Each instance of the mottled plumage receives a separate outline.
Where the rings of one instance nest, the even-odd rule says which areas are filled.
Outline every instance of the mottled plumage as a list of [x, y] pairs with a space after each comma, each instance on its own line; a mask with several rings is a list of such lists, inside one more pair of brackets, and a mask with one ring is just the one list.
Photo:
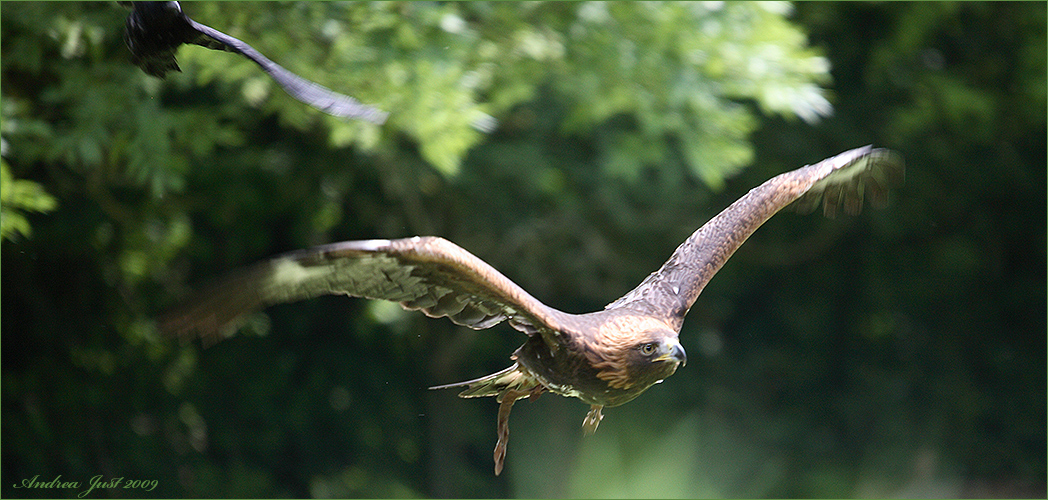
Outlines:
[[286, 92], [298, 100], [319, 110], [338, 117], [359, 119], [378, 124], [385, 122], [388, 113], [363, 104], [356, 100], [298, 76], [270, 60], [244, 42], [192, 20], [182, 12], [178, 1], [160, 2], [119, 2], [124, 5], [132, 4], [133, 8], [126, 21], [124, 39], [132, 55], [132, 62], [142, 68], [147, 74], [161, 78], [171, 71], [181, 71], [174, 56], [182, 44], [195, 44], [214, 50], [219, 50], [241, 54], [257, 64], [284, 88]]
[[455, 244], [438, 237], [340, 242], [290, 253], [249, 267], [225, 278], [161, 320], [162, 329], [173, 334], [213, 337], [233, 327], [240, 316], [270, 305], [330, 294], [338, 294], [396, 301], [408, 310], [419, 310], [431, 317], [447, 317], [456, 323], [479, 330], [505, 321], [528, 338], [512, 355], [513, 365], [504, 370], [478, 379], [434, 388], [464, 387], [461, 397], [494, 396], [500, 404], [495, 462], [496, 475], [502, 470], [508, 436], [508, 416], [514, 401], [548, 392], [578, 398], [591, 406], [582, 426], [587, 433], [595, 431], [602, 417], [602, 409], [626, 403], [671, 374], [687, 360], [677, 337], [686, 314], [710, 279], [751, 233], [779, 210], [796, 201], [801, 210], [811, 210], [822, 200], [825, 214], [832, 216], [841, 203], [849, 213], [859, 213], [866, 195], [876, 206], [885, 204], [888, 185], [902, 180], [902, 159], [891, 151], [865, 146], [775, 177], [755, 188], [697, 230], [675, 250], [666, 263], [634, 289], [599, 311], [574, 315], [546, 306], [486, 263]]

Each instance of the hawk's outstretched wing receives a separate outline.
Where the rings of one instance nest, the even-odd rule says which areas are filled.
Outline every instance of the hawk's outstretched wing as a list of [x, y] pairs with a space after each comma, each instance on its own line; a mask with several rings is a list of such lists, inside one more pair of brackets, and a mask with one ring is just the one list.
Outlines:
[[843, 205], [845, 212], [855, 215], [861, 211], [864, 197], [868, 197], [874, 206], [883, 206], [887, 200], [888, 185], [901, 181], [904, 169], [901, 156], [891, 151], [866, 146], [845, 152], [821, 162], [779, 175], [756, 187], [705, 224], [678, 247], [664, 265], [626, 295], [607, 305], [605, 309], [630, 308], [656, 317], [675, 320], [678, 326], [707, 283], [744, 241], [771, 216], [794, 202], [799, 211], [812, 211], [822, 201], [825, 215], [835, 217], [838, 206]]
[[175, 53], [182, 44], [195, 44], [211, 49], [241, 54], [257, 64], [279, 84], [289, 94], [301, 102], [334, 116], [359, 119], [380, 125], [386, 120], [388, 113], [366, 105], [350, 97], [333, 91], [321, 85], [298, 76], [272, 61], [242, 41], [191, 19], [183, 13], [178, 2], [166, 2], [120, 2], [133, 5], [133, 10], [126, 20], [125, 41], [132, 54], [132, 60], [148, 74], [162, 78], [168, 71], [180, 71], [175, 58]]
[[234, 325], [239, 317], [271, 305], [327, 295], [340, 294], [399, 302], [405, 309], [420, 310], [432, 317], [448, 317], [455, 323], [477, 329], [489, 328], [507, 319], [514, 328], [529, 334], [539, 333], [552, 342], [559, 319], [563, 314], [543, 304], [488, 264], [453, 243], [438, 237], [415, 237], [406, 239], [352, 241], [330, 244], [289, 253], [244, 269], [203, 290], [183, 306], [161, 318], [160, 325], [164, 332], [186, 336], [194, 333], [212, 339]]

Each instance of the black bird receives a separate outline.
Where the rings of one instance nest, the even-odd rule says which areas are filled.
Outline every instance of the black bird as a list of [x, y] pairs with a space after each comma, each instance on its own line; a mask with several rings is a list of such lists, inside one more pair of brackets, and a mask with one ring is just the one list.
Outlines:
[[338, 117], [360, 119], [376, 124], [382, 124], [389, 113], [361, 103], [351, 97], [337, 93], [314, 82], [304, 79], [275, 63], [242, 41], [193, 20], [184, 14], [177, 0], [161, 2], [118, 2], [133, 9], [126, 21], [124, 38], [132, 56], [132, 62], [149, 75], [162, 78], [170, 71], [181, 71], [174, 56], [182, 44], [195, 44], [214, 50], [219, 50], [241, 54], [257, 64], [284, 88], [286, 92], [296, 99], [321, 111]]
[[509, 434], [508, 416], [515, 401], [548, 392], [578, 398], [591, 406], [582, 426], [587, 434], [595, 431], [603, 416], [601, 409], [626, 403], [671, 374], [687, 360], [678, 338], [684, 318], [710, 279], [755, 230], [780, 210], [791, 204], [799, 211], [812, 211], [822, 203], [824, 214], [833, 217], [841, 206], [847, 214], [859, 214], [865, 197], [876, 207], [886, 204], [889, 186], [903, 181], [904, 166], [901, 156], [893, 151], [865, 146], [777, 176], [756, 187], [697, 230], [673, 252], [665, 264], [628, 293], [598, 311], [585, 314], [569, 314], [543, 304], [491, 266], [459, 246], [438, 237], [340, 242], [289, 253], [234, 272], [162, 319], [160, 329], [170, 334], [218, 339], [244, 315], [271, 305], [331, 294], [390, 300], [433, 317], [447, 317], [455, 323], [482, 330], [504, 321], [527, 335], [527, 341], [511, 356], [512, 366], [482, 378], [434, 388], [463, 387], [462, 397], [494, 396], [500, 404], [497, 421], [498, 439], [494, 453], [496, 475], [502, 471]]

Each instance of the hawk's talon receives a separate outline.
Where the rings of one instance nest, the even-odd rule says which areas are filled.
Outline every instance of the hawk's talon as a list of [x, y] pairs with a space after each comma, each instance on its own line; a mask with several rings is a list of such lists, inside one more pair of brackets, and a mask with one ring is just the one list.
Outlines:
[[592, 435], [596, 430], [600, 422], [603, 418], [602, 410], [603, 406], [601, 405], [591, 405], [591, 409], [587, 414], [582, 425], [585, 435]]
[[494, 460], [495, 464], [494, 469], [496, 476], [500, 475], [503, 468], [508, 444], [509, 432], [508, 420], [511, 409], [516, 400], [520, 398], [527, 397], [529, 393], [521, 392], [512, 390], [508, 390], [500, 396], [501, 398], [497, 421], [497, 428], [498, 440], [494, 450]]

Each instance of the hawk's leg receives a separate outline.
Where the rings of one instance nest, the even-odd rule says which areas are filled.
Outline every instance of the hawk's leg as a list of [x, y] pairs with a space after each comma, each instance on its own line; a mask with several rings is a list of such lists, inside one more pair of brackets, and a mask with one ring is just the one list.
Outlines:
[[603, 405], [591, 405], [591, 409], [587, 414], [582, 425], [585, 435], [592, 435], [596, 430], [600, 422], [603, 418], [602, 411]]
[[508, 419], [511, 409], [516, 400], [528, 396], [534, 397], [538, 395], [527, 392], [508, 390], [499, 396], [500, 404], [497, 420], [497, 428], [498, 440], [494, 450], [495, 474], [499, 475], [503, 468], [508, 443], [509, 431]]

